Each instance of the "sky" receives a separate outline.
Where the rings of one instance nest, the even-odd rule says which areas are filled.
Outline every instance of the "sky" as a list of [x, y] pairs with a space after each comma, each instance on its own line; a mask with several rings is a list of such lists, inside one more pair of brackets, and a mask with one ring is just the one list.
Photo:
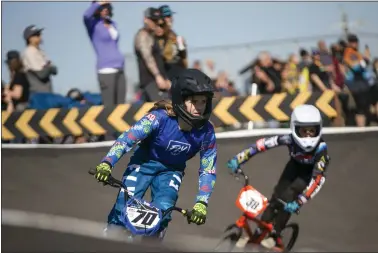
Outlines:
[[[316, 46], [317, 39], [324, 39], [329, 45], [341, 36], [341, 27], [336, 25], [341, 21], [341, 7], [347, 12], [350, 20], [360, 26], [352, 26], [352, 31], [360, 35], [361, 44], [369, 44], [373, 54], [378, 57], [378, 2], [181, 2], [113, 2], [114, 12], [114, 19], [118, 24], [121, 36], [119, 46], [122, 53], [126, 55], [126, 73], [128, 81], [128, 100], [132, 97], [134, 83], [138, 81], [138, 74], [133, 49], [133, 41], [135, 34], [143, 25], [143, 11], [148, 7], [169, 4], [172, 10], [178, 13], [174, 16], [174, 30], [185, 39], [188, 45], [189, 61], [211, 59], [215, 61], [217, 71], [225, 70], [236, 83], [238, 88], [242, 90], [243, 78], [236, 73], [252, 60], [260, 50], [269, 50], [275, 56], [285, 59], [292, 52], [297, 52], [300, 47], [310, 48]], [[53, 63], [57, 65], [59, 74], [53, 78], [54, 92], [65, 94], [70, 88], [77, 87], [85, 91], [99, 92], [99, 87], [95, 68], [96, 58], [83, 23], [83, 14], [91, 2], [2, 2], [2, 28], [1, 32], [2, 80], [9, 81], [8, 71], [4, 63], [7, 51], [15, 49], [21, 51], [26, 47], [22, 35], [25, 27], [32, 24], [45, 28], [43, 35], [43, 48]], [[309, 39], [287, 40], [282, 39], [314, 37]], [[225, 48], [216, 46], [235, 45]], [[374, 34], [369, 36], [363, 32]], [[248, 46], [241, 45], [252, 42]], [[322, 36], [330, 34], [335, 36]]]

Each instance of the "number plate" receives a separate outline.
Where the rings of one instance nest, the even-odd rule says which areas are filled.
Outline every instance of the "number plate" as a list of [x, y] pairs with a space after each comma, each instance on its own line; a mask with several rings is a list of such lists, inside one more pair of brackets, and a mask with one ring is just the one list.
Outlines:
[[126, 210], [128, 219], [133, 226], [137, 229], [149, 229], [153, 228], [158, 225], [159, 221], [160, 221], [159, 214], [157, 211], [144, 209], [145, 208], [138, 208], [134, 206], [128, 206]]
[[262, 213], [265, 209], [268, 201], [267, 198], [251, 186], [247, 186], [240, 191], [236, 204], [241, 210], [249, 215], [249, 216], [253, 218], [257, 216]]

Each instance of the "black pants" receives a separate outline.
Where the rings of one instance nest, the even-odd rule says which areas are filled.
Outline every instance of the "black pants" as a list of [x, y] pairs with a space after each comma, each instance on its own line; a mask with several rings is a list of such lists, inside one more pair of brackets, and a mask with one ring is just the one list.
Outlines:
[[288, 203], [297, 199], [298, 195], [304, 191], [308, 184], [311, 180], [312, 175], [313, 165], [306, 165], [300, 164], [295, 161], [292, 158], [286, 165], [284, 170], [279, 180], [277, 185], [275, 187], [273, 195], [272, 195], [270, 204], [262, 215], [261, 219], [266, 222], [273, 222], [275, 225], [276, 234], [280, 234], [286, 225], [290, 218], [291, 214], [283, 210], [283, 205], [277, 201], [277, 197]]

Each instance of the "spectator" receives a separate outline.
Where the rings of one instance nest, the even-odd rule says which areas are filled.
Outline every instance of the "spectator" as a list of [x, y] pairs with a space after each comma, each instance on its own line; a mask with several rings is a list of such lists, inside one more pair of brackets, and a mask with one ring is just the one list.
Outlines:
[[321, 56], [320, 52], [316, 49], [314, 49], [312, 53], [313, 58], [312, 63], [309, 67], [310, 81], [310, 82], [312, 86], [312, 92], [323, 92], [327, 90], [327, 89], [331, 89], [331, 80], [330, 76], [325, 67], [322, 63], [321, 60]]
[[320, 40], [318, 43], [318, 49], [320, 57], [320, 61], [328, 73], [332, 73], [333, 72], [333, 68], [332, 59], [331, 55], [324, 41]]
[[340, 63], [340, 56], [342, 53], [342, 49], [340, 45], [338, 44], [333, 44], [331, 47], [332, 58], [333, 68], [334, 69], [332, 77], [336, 85], [341, 89], [345, 88], [344, 87], [344, 74], [343, 76], [344, 71], [345, 71], [343, 67]]
[[308, 67], [311, 63], [311, 57], [307, 50], [303, 49], [300, 49], [300, 52], [299, 52], [301, 59], [299, 63], [298, 64], [298, 71], [301, 72], [302, 72], [302, 70], [306, 67]]
[[5, 82], [2, 79], [1, 88], [1, 109], [2, 111], [6, 111], [10, 113], [14, 110], [13, 104], [9, 92], [6, 91], [8, 88]]
[[42, 39], [42, 34], [43, 28], [38, 28], [34, 25], [31, 25], [25, 28], [23, 36], [26, 42], [27, 46], [23, 53], [22, 57], [22, 61], [24, 68], [26, 74], [30, 85], [30, 95], [37, 92], [46, 93], [53, 93], [52, 82], [51, 76], [57, 74], [57, 67], [53, 64], [51, 62], [40, 48], [40, 46]]
[[11, 79], [10, 80], [10, 86], [5, 88], [5, 92], [9, 103], [11, 103], [16, 111], [22, 111], [26, 109], [28, 105], [30, 85], [26, 75], [23, 69], [23, 67], [19, 52], [11, 50], [7, 52], [7, 57], [6, 62], [8, 66], [10, 74]]
[[375, 58], [372, 65], [374, 77], [375, 77], [376, 82], [378, 82], [378, 58]]
[[155, 8], [148, 8], [144, 14], [144, 27], [138, 31], [135, 37], [135, 51], [137, 58], [139, 73], [140, 87], [142, 91], [143, 100], [149, 102], [160, 100], [167, 97], [167, 92], [170, 88], [170, 82], [167, 78], [163, 59], [160, 48], [156, 39], [155, 40], [156, 33], [160, 29], [157, 27], [165, 24], [159, 10]]
[[208, 58], [205, 62], [205, 65], [206, 67], [204, 71], [214, 82], [217, 78], [217, 74], [215, 69], [215, 65], [213, 61], [209, 59]]
[[258, 57], [258, 60], [254, 67], [253, 81], [257, 84], [260, 94], [268, 94], [277, 93], [281, 91], [281, 73], [274, 68], [272, 58], [268, 52], [261, 52]]
[[193, 64], [192, 68], [197, 69], [202, 71], [202, 68], [200, 60], [195, 60]]
[[311, 57], [308, 51], [304, 49], [301, 49], [299, 53], [300, 53], [301, 60], [298, 65], [299, 76], [298, 85], [298, 91], [301, 92], [311, 91], [310, 78], [309, 71], [309, 67], [311, 64]]
[[229, 85], [229, 81], [227, 73], [224, 71], [220, 71], [220, 72], [215, 80], [214, 78], [213, 81], [215, 85], [216, 90], [219, 92], [225, 91], [227, 90]]
[[374, 77], [374, 83], [371, 87], [370, 91], [371, 97], [371, 103], [374, 108], [375, 114], [375, 119], [378, 123], [378, 58], [375, 58], [372, 65], [373, 70], [372, 70]]
[[103, 104], [106, 106], [125, 103], [126, 97], [126, 80], [124, 72], [124, 57], [120, 51], [118, 46], [120, 35], [116, 22], [112, 20], [113, 12], [112, 5], [107, 1], [93, 1], [88, 9], [84, 12], [84, 22], [90, 39], [96, 53], [97, 61], [96, 65], [100, 87]]
[[285, 81], [285, 89], [288, 93], [293, 94], [297, 91], [299, 83], [299, 74], [298, 67], [299, 61], [298, 57], [294, 54], [290, 54], [287, 64], [285, 64], [285, 70], [283, 73], [286, 78]]
[[187, 68], [188, 64], [187, 59], [187, 51], [186, 44], [182, 36], [178, 36], [172, 29], [173, 23], [173, 15], [176, 12], [172, 12], [168, 5], [164, 5], [159, 7], [160, 12], [161, 12], [165, 22], [164, 31], [164, 35], [159, 40], [162, 50], [165, 63], [165, 67], [168, 72], [176, 68]]
[[370, 101], [371, 94], [369, 94], [370, 87], [369, 82], [370, 78], [369, 73], [367, 70], [367, 66], [370, 60], [370, 56], [367, 48], [365, 52], [365, 55], [363, 55], [358, 51], [359, 43], [358, 37], [351, 33], [348, 37], [348, 45], [344, 52], [343, 63], [345, 67], [345, 83], [351, 92], [354, 98], [356, 106], [356, 117], [355, 117], [357, 125], [362, 127], [366, 125], [366, 118], [370, 113], [369, 109], [370, 105], [369, 101]]

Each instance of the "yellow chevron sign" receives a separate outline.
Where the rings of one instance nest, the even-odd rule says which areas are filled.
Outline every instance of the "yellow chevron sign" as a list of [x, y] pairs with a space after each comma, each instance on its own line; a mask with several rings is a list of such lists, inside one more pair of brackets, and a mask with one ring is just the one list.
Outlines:
[[276, 120], [281, 121], [288, 121], [289, 119], [288, 115], [285, 114], [279, 107], [280, 105], [287, 95], [287, 93], [278, 93], [280, 94], [275, 94], [270, 98], [268, 102], [265, 106], [264, 109], [273, 116]]
[[123, 117], [130, 107], [130, 104], [121, 104], [117, 106], [109, 116], [107, 119], [108, 122], [119, 132], [123, 132], [130, 128], [130, 125], [126, 122], [123, 119]]
[[232, 125], [238, 122], [238, 120], [233, 117], [228, 111], [229, 107], [233, 104], [236, 98], [237, 97], [223, 97], [213, 110], [213, 114], [217, 117], [223, 122], [228, 125]]
[[5, 111], [3, 111], [2, 114], [2, 139], [7, 140], [11, 140], [15, 138], [15, 137], [4, 125], [5, 121], [6, 122], [10, 115], [11, 114]]
[[80, 124], [84, 127], [92, 134], [97, 135], [101, 135], [106, 133], [106, 130], [99, 125], [96, 121], [96, 117], [101, 113], [104, 107], [105, 106], [93, 106], [92, 108], [91, 106], [82, 118], [81, 117]]
[[82, 128], [79, 125], [76, 121], [79, 115], [79, 109], [77, 108], [73, 108], [69, 110], [67, 114], [64, 118], [62, 122], [65, 127], [75, 136], [79, 136], [83, 134]]
[[323, 113], [329, 117], [336, 117], [337, 115], [337, 114], [336, 110], [331, 107], [330, 104], [335, 95], [334, 91], [328, 90], [324, 92], [323, 92], [319, 99], [317, 100], [315, 104]]
[[39, 137], [39, 135], [29, 124], [29, 123], [33, 116], [36, 112], [37, 111], [33, 109], [29, 109], [24, 111], [16, 122], [15, 125], [16, 127], [26, 138], [31, 139]]
[[248, 120], [256, 122], [261, 122], [265, 120], [254, 110], [254, 108], [262, 97], [259, 95], [256, 96], [251, 96], [247, 97], [247, 98], [240, 107], [239, 110]]
[[53, 137], [62, 137], [63, 135], [63, 134], [52, 122], [60, 110], [57, 108], [48, 109], [40, 121], [39, 124], [44, 131], [50, 136]]
[[299, 105], [305, 104], [311, 96], [311, 93], [309, 92], [302, 92], [298, 94], [295, 98], [290, 105], [291, 109], [294, 110], [294, 108], [298, 106]]

